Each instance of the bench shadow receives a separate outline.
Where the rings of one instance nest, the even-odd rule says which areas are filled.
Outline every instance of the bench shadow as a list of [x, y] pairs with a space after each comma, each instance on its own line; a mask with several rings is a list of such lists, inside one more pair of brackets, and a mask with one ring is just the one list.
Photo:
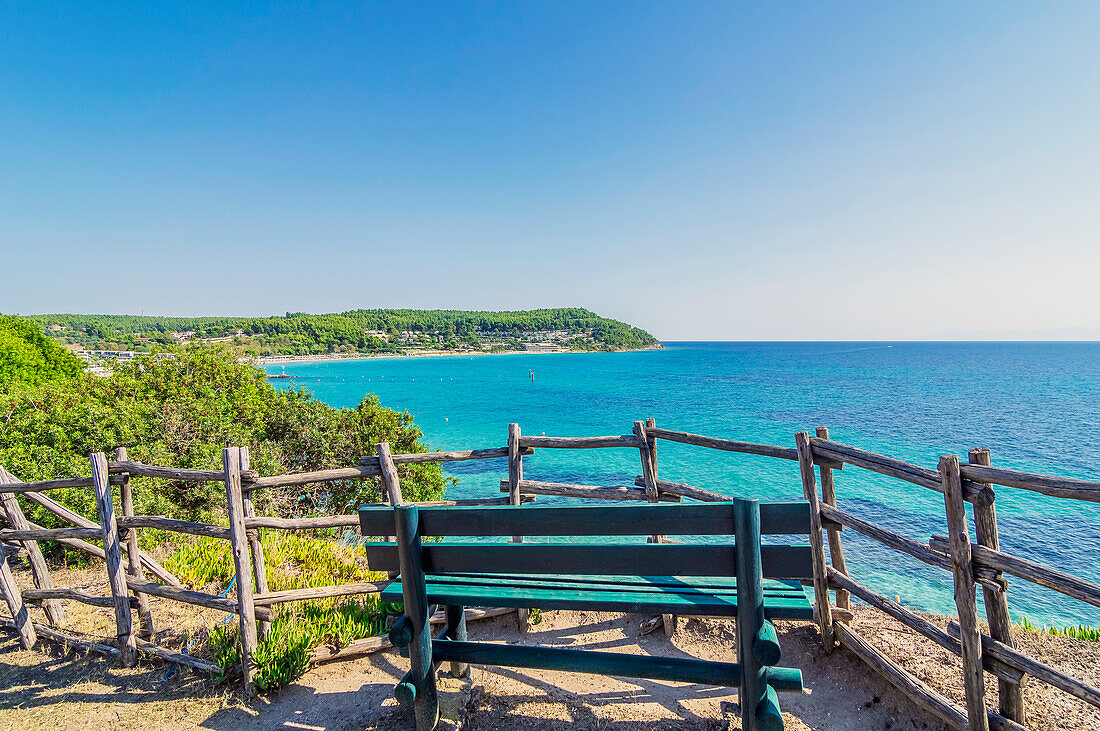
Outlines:
[[[171, 700], [218, 695], [225, 691], [204, 676], [191, 673], [180, 673], [172, 679], [170, 686], [164, 681], [168, 669], [156, 660], [140, 660], [135, 669], [119, 674], [112, 659], [97, 655], [62, 649], [51, 643], [44, 643], [34, 650], [40, 660], [31, 668], [24, 665], [9, 665], [3, 661], [8, 652], [22, 652], [17, 642], [6, 640], [0, 643], [0, 673], [14, 672], [16, 682], [8, 682], [0, 690], [0, 709], [41, 707], [61, 703], [91, 703], [104, 702], [141, 703], [165, 700], [167, 694]], [[99, 693], [67, 689], [90, 679], [107, 688]], [[34, 678], [25, 684], [17, 683], [20, 676]]]
[[[120, 669], [113, 659], [72, 650], [65, 651], [49, 642], [37, 648], [33, 669], [21, 663], [5, 661], [8, 653], [23, 653], [15, 637], [4, 637], [0, 642], [0, 717], [5, 709], [29, 709], [65, 704], [131, 704], [135, 708], [149, 706], [151, 710], [166, 703], [225, 698], [226, 705], [211, 714], [194, 727], [224, 731], [239, 729], [296, 729], [362, 728], [375, 721], [404, 729], [402, 707], [384, 702], [392, 698], [393, 686], [404, 672], [389, 653], [376, 653], [370, 662], [375, 671], [382, 675], [382, 679], [371, 678], [333, 690], [320, 690], [297, 683], [244, 704], [237, 692], [239, 684], [217, 684], [202, 674], [177, 670], [166, 680], [171, 667], [155, 660], [140, 660], [135, 669]], [[361, 722], [349, 724], [345, 713], [337, 721], [324, 709], [344, 709], [355, 708]]]
[[[392, 695], [393, 683], [381, 682], [370, 682], [337, 691], [322, 691], [302, 686], [296, 686], [269, 699], [256, 701], [248, 708], [238, 706], [219, 710], [202, 721], [198, 727], [215, 731], [233, 731], [244, 728], [273, 729], [317, 730], [329, 728], [324, 709], [354, 705], [361, 708], [362, 726], [369, 721], [375, 723], [406, 715], [406, 711], [398, 706], [383, 706], [381, 701]], [[340, 728], [348, 727], [348, 718], [340, 719]]]
[[[616, 682], [626, 684], [626, 689], [578, 692], [561, 687], [536, 676], [539, 671], [495, 666], [478, 666], [481, 673], [506, 679], [538, 691], [530, 694], [507, 694], [509, 705], [508, 718], [521, 725], [525, 716], [513, 714], [514, 708], [524, 701], [560, 700], [563, 695], [578, 699], [577, 707], [569, 706], [575, 720], [562, 725], [587, 722], [602, 729], [613, 728], [622, 724], [595, 714], [589, 706], [642, 701], [657, 704], [681, 722], [709, 724], [715, 720], [700, 715], [686, 705], [697, 700], [738, 699], [738, 688], [678, 683], [612, 676]], [[534, 645], [592, 651], [621, 651], [627, 648], [643, 650], [632, 654], [653, 657], [698, 658], [679, 648], [663, 635], [646, 637], [630, 631], [633, 624], [640, 622], [640, 615], [629, 615], [632, 619], [617, 618], [588, 623], [583, 620], [573, 626], [541, 630], [535, 624], [527, 634], [516, 640], [508, 637], [508, 644]], [[470, 633], [472, 641], [500, 641], [499, 625], [494, 627], [486, 623]], [[588, 637], [602, 632], [623, 632], [622, 636], [591, 642]], [[731, 639], [729, 661], [735, 661], [735, 646]], [[669, 718], [655, 724], [654, 728], [668, 727]], [[668, 697], [669, 687], [675, 688], [675, 698]], [[637, 721], [630, 721], [631, 728], [637, 728]]]
[[[714, 720], [698, 714], [686, 706], [688, 702], [697, 700], [732, 699], [738, 697], [737, 689], [693, 684], [675, 685], [676, 699], [662, 699], [656, 691], [671, 687], [661, 682], [642, 679], [611, 676], [614, 680], [632, 686], [621, 690], [592, 692], [578, 692], [565, 689], [512, 668], [496, 667], [481, 667], [483, 673], [499, 676], [541, 691], [530, 695], [518, 696], [510, 694], [507, 699], [514, 708], [517, 700], [545, 701], [548, 697], [560, 701], [563, 694], [575, 698], [581, 703], [569, 707], [574, 716], [581, 715], [600, 721], [600, 728], [605, 728], [608, 721], [594, 713], [592, 706], [608, 705], [616, 702], [625, 703], [649, 702], [659, 705], [682, 721], [709, 722]], [[663, 719], [658, 725], [668, 726], [669, 719]]]

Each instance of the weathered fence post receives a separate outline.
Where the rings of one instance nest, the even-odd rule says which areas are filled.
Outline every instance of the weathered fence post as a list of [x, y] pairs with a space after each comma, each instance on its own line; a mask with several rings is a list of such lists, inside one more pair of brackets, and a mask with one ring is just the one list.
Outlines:
[[107, 462], [105, 454], [101, 452], [89, 455], [102, 536], [105, 561], [115, 611], [119, 649], [119, 659], [126, 667], [132, 667], [137, 661], [136, 642], [133, 630], [129, 594], [125, 574], [121, 562], [121, 548], [116, 518], [114, 514]]
[[[831, 561], [833, 568], [842, 573], [847, 574], [840, 529], [830, 527], [827, 531]], [[834, 482], [834, 477], [832, 468], [825, 465], [819, 465], [821, 483], [822, 501], [833, 508], [837, 507]], [[850, 594], [847, 590], [838, 588], [836, 592], [836, 607], [846, 610], [850, 608]], [[816, 436], [825, 440], [829, 440], [829, 432], [827, 427], [821, 426], [816, 428]]]
[[[522, 451], [520, 444], [521, 429], [517, 423], [509, 423], [507, 436], [508, 457], [509, 503], [514, 506], [521, 505], [520, 483], [523, 478]], [[513, 542], [518, 543], [523, 542], [523, 536], [517, 535], [513, 537]]]
[[944, 492], [948, 534], [954, 581], [954, 595], [959, 617], [964, 686], [969, 728], [978, 731], [988, 731], [988, 721], [984, 698], [984, 683], [981, 640], [978, 625], [975, 584], [972, 565], [971, 545], [967, 522], [958, 458], [953, 455], [945, 455], [940, 458], [938, 467]]
[[[140, 558], [137, 529], [132, 527], [120, 532], [120, 538], [124, 537], [127, 547], [127, 571], [130, 576], [142, 582], [146, 581]], [[143, 638], [152, 640], [154, 634], [153, 623], [148, 598], [145, 594], [134, 592], [138, 602], [138, 610], [140, 633]], [[125, 517], [134, 517], [134, 511], [132, 489], [129, 473], [121, 473], [122, 481], [120, 485], [120, 501], [122, 505], [122, 510]], [[115, 462], [124, 462], [129, 459], [126, 447], [118, 447], [115, 451]]]
[[388, 497], [390, 503], [394, 506], [403, 505], [404, 501], [396, 466], [392, 459], [391, 449], [388, 442], [383, 442], [376, 445], [377, 452], [382, 474], [382, 481], [384, 492]]
[[[404, 503], [399, 481], [397, 477], [396, 468], [392, 461], [391, 449], [388, 443], [378, 443], [376, 447], [376, 455], [378, 456], [382, 472], [382, 502], [394, 506]], [[389, 460], [388, 464], [393, 474], [387, 475], [386, 459], [382, 458], [383, 452]], [[391, 542], [395, 541], [395, 536], [383, 536], [384, 542]], [[396, 572], [389, 572], [390, 578], [396, 576]]]
[[801, 476], [805, 498], [810, 504], [810, 541], [813, 563], [815, 599], [817, 607], [817, 618], [822, 638], [823, 647], [826, 654], [831, 653], [835, 646], [823, 543], [821, 519], [816, 483], [812, 451], [808, 433], [803, 431], [796, 434], [796, 443]]
[[37, 640], [37, 635], [30, 618], [28, 610], [24, 602], [20, 591], [10, 570], [7, 559], [7, 552], [0, 548], [0, 590], [13, 618], [15, 627], [19, 634], [21, 647], [28, 650], [34, 647]]
[[[523, 478], [522, 449], [520, 445], [521, 430], [518, 423], [510, 423], [508, 427], [508, 461], [509, 501], [511, 505], [517, 506], [521, 505], [520, 483]], [[521, 632], [525, 632], [528, 626], [529, 614], [529, 608], [518, 608], [517, 613], [517, 621]], [[523, 535], [516, 535], [512, 539], [513, 543], [523, 543]]]
[[[268, 584], [266, 574], [264, 552], [258, 529], [246, 529], [254, 575], [256, 594], [268, 594]], [[252, 518], [257, 517], [250, 492], [243, 492], [243, 513], [246, 518]], [[251, 470], [248, 447], [240, 447], [241, 472]], [[266, 621], [260, 621], [258, 625], [258, 637], [262, 639], [266, 638], [270, 629], [270, 623]]]
[[[464, 606], [455, 605], [445, 605], [446, 637], [451, 640], [465, 642], [468, 638]], [[450, 663], [452, 677], [460, 678], [469, 677], [469, 664], [455, 660]]]
[[651, 455], [644, 422], [640, 420], [634, 422], [633, 431], [634, 435], [638, 437], [643, 479], [645, 484], [647, 502], [654, 503], [658, 501], [658, 491], [654, 466], [654, 462]]
[[[657, 480], [656, 439], [648, 434], [647, 427], [655, 427], [655, 419], [649, 418], [644, 421], [634, 421], [633, 432], [638, 438], [643, 480], [646, 491], [647, 502], [656, 503], [659, 499]], [[669, 614], [661, 614], [664, 632], [668, 638], [675, 633], [677, 626], [677, 619], [675, 615]], [[649, 543], [660, 544], [665, 536], [653, 535], [648, 538]]]
[[[35, 586], [39, 589], [51, 589], [53, 585], [44, 557], [36, 541], [30, 540], [19, 542], [27, 552]], [[11, 493], [0, 493], [0, 497], [7, 519], [14, 530], [30, 530], [31, 527], [20, 507], [17, 497]], [[50, 625], [61, 626], [65, 622], [65, 610], [60, 600], [47, 600], [43, 606]], [[0, 484], [13, 484], [19, 482], [12, 475], [0, 467]]]
[[223, 448], [224, 483], [226, 489], [231, 545], [236, 575], [236, 586], [238, 613], [240, 623], [241, 659], [245, 692], [248, 697], [255, 694], [254, 678], [256, 669], [254, 655], [258, 645], [252, 579], [252, 566], [249, 556], [248, 544], [244, 523], [244, 513], [241, 483], [241, 454], [239, 448]]
[[[1016, 648], [1012, 623], [1009, 612], [1006, 592], [995, 590], [987, 584], [982, 584], [987, 618], [992, 638], [1012, 648]], [[1000, 551], [999, 534], [994, 501], [975, 503], [973, 507], [976, 538], [978, 543], [984, 547]], [[1023, 685], [1011, 682], [1002, 678], [998, 682], [999, 709], [1002, 716], [1022, 724], [1026, 721], [1023, 702]], [[969, 463], [982, 466], [991, 466], [990, 450], [978, 448], [969, 450]], [[996, 578], [1005, 586], [1003, 574], [997, 571]]]
[[[653, 496], [651, 499], [647, 487], [647, 500], [650, 502], [657, 502], [657, 481], [658, 477], [656, 443], [656, 438], [651, 435], [649, 431], [651, 428], [655, 428], [655, 418], [647, 418], [644, 423], [643, 428], [642, 438], [645, 444], [643, 455], [648, 454], [650, 469], [653, 485]], [[643, 462], [643, 480], [645, 480], [645, 467]]]

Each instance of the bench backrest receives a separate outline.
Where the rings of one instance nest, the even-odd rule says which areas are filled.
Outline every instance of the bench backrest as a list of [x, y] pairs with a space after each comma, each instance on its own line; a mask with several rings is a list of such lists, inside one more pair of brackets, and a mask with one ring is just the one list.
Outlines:
[[[509, 573], [635, 575], [650, 576], [738, 576], [739, 551], [759, 552], [762, 577], [805, 580], [813, 577], [810, 547], [803, 545], [761, 545], [760, 536], [769, 534], [808, 535], [811, 527], [808, 502], [764, 502], [738, 499], [717, 503], [624, 506], [606, 506], [372, 507], [359, 510], [361, 530], [364, 536], [407, 535], [419, 544], [422, 537], [587, 536], [712, 535], [732, 536], [736, 542], [672, 544], [571, 542], [567, 543], [513, 543], [491, 542], [425, 543], [421, 547], [424, 573]], [[371, 570], [398, 571], [400, 564], [397, 544], [369, 543], [365, 548]], [[399, 529], [396, 511], [403, 512], [402, 522], [414, 521], [415, 532]]]

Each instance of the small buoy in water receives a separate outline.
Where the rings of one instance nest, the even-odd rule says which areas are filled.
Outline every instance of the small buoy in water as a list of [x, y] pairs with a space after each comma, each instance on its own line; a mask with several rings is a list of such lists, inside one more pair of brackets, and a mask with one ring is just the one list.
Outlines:
[[444, 422], [449, 421], [449, 418], [445, 417], [444, 418]]

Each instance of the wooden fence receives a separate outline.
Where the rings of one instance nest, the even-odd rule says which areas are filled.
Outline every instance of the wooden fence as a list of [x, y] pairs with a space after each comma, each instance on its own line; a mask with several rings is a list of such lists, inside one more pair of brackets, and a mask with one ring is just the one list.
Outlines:
[[[0, 589], [13, 617], [3, 625], [17, 632], [24, 647], [32, 647], [39, 637], [118, 657], [131, 665], [140, 652], [211, 673], [221, 672], [214, 664], [153, 645], [149, 595], [237, 614], [240, 624], [242, 675], [247, 693], [254, 692], [252, 656], [271, 619], [271, 606], [293, 601], [377, 593], [385, 583], [363, 583], [277, 592], [268, 590], [258, 529], [307, 530], [359, 526], [357, 514], [298, 519], [256, 516], [251, 496], [258, 489], [348, 479], [381, 478], [384, 504], [403, 504], [397, 464], [506, 458], [508, 476], [499, 483], [504, 497], [419, 503], [445, 505], [521, 504], [542, 496], [655, 502], [724, 501], [728, 495], [658, 477], [658, 440], [789, 461], [798, 465], [803, 497], [811, 503], [815, 615], [825, 652], [843, 645], [919, 705], [954, 727], [1023, 729], [1025, 720], [1022, 687], [1029, 676], [1100, 708], [1100, 690], [1016, 649], [1008, 606], [1006, 573], [1100, 608], [1100, 585], [1000, 551], [993, 484], [1061, 498], [1100, 502], [1100, 483], [994, 468], [988, 450], [971, 449], [967, 464], [946, 454], [934, 470], [832, 441], [826, 428], [796, 434], [793, 448], [722, 439], [660, 428], [650, 419], [634, 422], [631, 434], [593, 437], [523, 436], [518, 424], [510, 424], [505, 448], [392, 455], [386, 443], [354, 467], [263, 477], [250, 470], [247, 448], [225, 448], [222, 471], [155, 467], [130, 460], [121, 448], [110, 463], [102, 453], [90, 455], [91, 477], [23, 483], [0, 468], [0, 499], [11, 528], [0, 531]], [[958, 619], [945, 630], [853, 579], [847, 571], [841, 535], [846, 528], [952, 574]], [[943, 494], [947, 537], [932, 536], [927, 543], [905, 537], [837, 507], [835, 474], [847, 464]], [[960, 657], [966, 704], [961, 708], [904, 669], [846, 624], [852, 595]], [[191, 591], [138, 547], [137, 531], [143, 527], [230, 540], [236, 575], [236, 600]], [[638, 450], [640, 471], [633, 485], [609, 486], [555, 483], [526, 479], [523, 459], [538, 450], [624, 448]], [[177, 480], [225, 483], [229, 527], [133, 514], [130, 475]], [[105, 560], [110, 596], [94, 596], [76, 589], [54, 587], [37, 541], [53, 540]], [[63, 599], [114, 608], [118, 635], [111, 643], [84, 640], [64, 633]], [[93, 487], [99, 522], [82, 517], [43, 494], [60, 487]], [[45, 529], [26, 520], [16, 496], [30, 500], [71, 524], [71, 528]], [[5, 559], [13, 552], [25, 552], [36, 588], [19, 592]], [[350, 648], [316, 651], [316, 661], [374, 651], [390, 646], [383, 636], [356, 641]], [[984, 671], [997, 678], [999, 712], [986, 710]], [[980, 633], [976, 588], [983, 590], [989, 635]], [[42, 604], [49, 626], [31, 622], [26, 604]], [[471, 618], [494, 616], [512, 610], [468, 610]], [[965, 503], [972, 504], [976, 542], [972, 544]], [[118, 486], [122, 515], [114, 507], [111, 486]], [[666, 633], [674, 631], [676, 617], [664, 616]], [[133, 630], [133, 613], [137, 612], [139, 629]]]

